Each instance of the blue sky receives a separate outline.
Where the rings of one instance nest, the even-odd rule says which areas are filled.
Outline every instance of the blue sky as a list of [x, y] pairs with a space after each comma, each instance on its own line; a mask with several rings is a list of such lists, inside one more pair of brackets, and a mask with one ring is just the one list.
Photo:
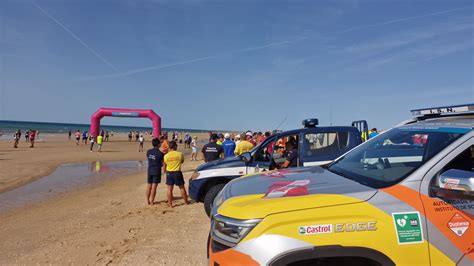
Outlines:
[[[302, 118], [317, 117], [322, 125], [347, 125], [353, 120], [367, 119], [371, 127], [388, 128], [409, 117], [409, 109], [474, 102], [474, 1], [243, 1], [87, 0], [2, 0], [0, 6], [0, 119], [15, 120], [88, 123], [91, 115], [98, 107], [151, 108], [163, 117], [163, 127], [229, 129], [273, 129], [285, 119], [282, 128], [287, 129], [299, 127]], [[107, 118], [103, 122], [108, 124], [146, 126], [150, 124], [147, 120]]]

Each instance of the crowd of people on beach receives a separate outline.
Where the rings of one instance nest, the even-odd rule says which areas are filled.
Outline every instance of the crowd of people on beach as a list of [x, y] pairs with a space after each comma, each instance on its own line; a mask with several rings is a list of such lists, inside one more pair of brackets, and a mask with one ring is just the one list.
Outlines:
[[[183, 137], [182, 133], [178, 136], [177, 131], [171, 135], [171, 141], [168, 140], [168, 134], [164, 133], [158, 138], [152, 139], [152, 148], [147, 151], [148, 164], [146, 197], [148, 205], [153, 205], [155, 201], [157, 187], [161, 180], [162, 175], [166, 175], [167, 197], [168, 206], [173, 208], [173, 190], [174, 186], [178, 186], [185, 204], [189, 204], [186, 190], [184, 186], [185, 182], [182, 174], [181, 167], [184, 162], [184, 156], [182, 152], [177, 151], [178, 143], [184, 143], [184, 148], [192, 148], [190, 161], [197, 161], [197, 136], [194, 137], [187, 133]], [[248, 131], [240, 134], [232, 133], [209, 133], [209, 142], [202, 147], [201, 151], [203, 160], [207, 162], [227, 157], [236, 156], [249, 151], [270, 136], [270, 132], [263, 133], [259, 132], [254, 133]]]
[[[35, 141], [36, 139], [39, 135], [39, 131], [38, 130], [34, 130], [30, 129], [26, 131], [25, 132], [24, 136], [25, 138], [25, 142], [30, 143], [30, 148], [34, 148]], [[21, 129], [19, 129], [14, 133], [13, 137], [14, 141], [14, 148], [18, 148], [18, 146], [20, 142], [22, 134], [22, 133]]]

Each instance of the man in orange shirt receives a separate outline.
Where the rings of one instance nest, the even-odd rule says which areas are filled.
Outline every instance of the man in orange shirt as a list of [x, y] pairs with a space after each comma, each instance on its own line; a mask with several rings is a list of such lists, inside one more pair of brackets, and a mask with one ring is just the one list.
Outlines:
[[163, 154], [164, 154], [168, 153], [169, 149], [169, 143], [167, 137], [163, 136], [161, 136], [160, 139], [161, 145], [160, 149]]

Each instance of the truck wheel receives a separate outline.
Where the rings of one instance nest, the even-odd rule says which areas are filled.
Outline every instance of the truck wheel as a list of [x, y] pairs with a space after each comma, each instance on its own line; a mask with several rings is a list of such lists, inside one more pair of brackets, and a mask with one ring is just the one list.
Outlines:
[[209, 218], [210, 216], [214, 199], [220, 191], [224, 188], [225, 184], [216, 184], [216, 185], [210, 188], [207, 192], [204, 198], [204, 208], [206, 213]]

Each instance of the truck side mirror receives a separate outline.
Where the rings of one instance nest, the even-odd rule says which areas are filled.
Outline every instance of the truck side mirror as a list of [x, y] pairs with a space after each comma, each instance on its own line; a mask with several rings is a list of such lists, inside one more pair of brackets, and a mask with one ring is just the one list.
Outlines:
[[436, 196], [441, 198], [454, 199], [463, 199], [474, 200], [474, 174], [473, 172], [455, 169], [451, 169], [438, 176], [434, 183], [431, 187], [431, 192]]
[[246, 152], [242, 154], [241, 153], [240, 158], [242, 161], [247, 163], [248, 162], [251, 160], [251, 154], [248, 152]]

